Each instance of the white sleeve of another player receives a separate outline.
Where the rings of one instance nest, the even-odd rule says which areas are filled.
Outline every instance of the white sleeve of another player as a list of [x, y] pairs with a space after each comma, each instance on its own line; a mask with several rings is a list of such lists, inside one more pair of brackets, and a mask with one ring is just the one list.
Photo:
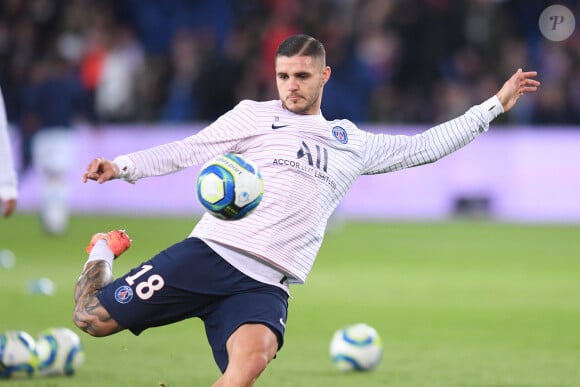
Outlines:
[[390, 172], [434, 162], [450, 154], [463, 147], [472, 141], [480, 134], [488, 130], [490, 122], [504, 111], [498, 98], [494, 96], [483, 103], [473, 107], [464, 114], [456, 118], [436, 126], [422, 133], [413, 136], [378, 134], [366, 133], [365, 169], [364, 174], [374, 174]]
[[0, 89], [0, 197], [2, 200], [17, 199], [18, 195], [17, 186], [17, 175], [14, 166], [10, 139], [8, 132], [8, 125], [4, 102]]

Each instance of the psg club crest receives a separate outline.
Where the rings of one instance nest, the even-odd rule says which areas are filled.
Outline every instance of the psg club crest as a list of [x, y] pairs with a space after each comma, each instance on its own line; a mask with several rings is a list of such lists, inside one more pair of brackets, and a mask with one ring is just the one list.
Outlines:
[[340, 143], [345, 144], [348, 142], [348, 137], [345, 129], [339, 126], [335, 126], [332, 130], [333, 135]]
[[133, 297], [133, 291], [130, 286], [124, 285], [117, 288], [114, 293], [115, 299], [118, 303], [125, 304], [131, 301]]

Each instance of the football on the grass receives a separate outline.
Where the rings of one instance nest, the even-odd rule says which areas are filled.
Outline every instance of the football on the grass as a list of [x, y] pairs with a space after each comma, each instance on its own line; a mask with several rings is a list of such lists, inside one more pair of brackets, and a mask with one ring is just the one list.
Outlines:
[[54, 327], [46, 330], [40, 333], [36, 341], [36, 348], [39, 360], [39, 370], [42, 375], [49, 376], [62, 375], [71, 376], [80, 368], [84, 361], [84, 353], [82, 344], [78, 335], [70, 329], [63, 327]]
[[197, 181], [197, 195], [200, 202], [207, 211], [219, 219], [228, 220], [236, 220], [244, 218], [258, 207], [264, 193], [264, 183], [260, 172], [255, 164], [250, 160], [238, 154], [227, 153], [218, 156], [206, 163], [200, 170]]
[[380, 363], [383, 353], [383, 344], [379, 335], [375, 329], [368, 324], [358, 323], [341, 328], [336, 331], [331, 340], [330, 347], [330, 355], [333, 363], [340, 371], [368, 371], [373, 369]]
[[38, 367], [38, 359], [36, 351], [36, 343], [33, 337], [25, 331], [17, 330], [10, 330], [0, 334], [0, 379], [27, 377], [33, 376]]

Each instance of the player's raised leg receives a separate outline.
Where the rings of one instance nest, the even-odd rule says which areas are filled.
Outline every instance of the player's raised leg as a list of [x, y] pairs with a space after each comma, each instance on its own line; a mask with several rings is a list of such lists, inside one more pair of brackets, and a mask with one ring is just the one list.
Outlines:
[[263, 324], [244, 324], [237, 329], [230, 337], [227, 342], [227, 349], [229, 361], [226, 371], [224, 373], [213, 386], [218, 387], [228, 386], [229, 387], [244, 387], [253, 386], [256, 380], [265, 369], [267, 365], [275, 356], [278, 349], [278, 341], [276, 336], [270, 328]]
[[117, 332], [122, 329], [101, 304], [97, 297], [99, 290], [113, 281], [112, 264], [113, 260], [119, 256], [131, 246], [131, 240], [123, 230], [114, 230], [107, 233], [100, 233], [93, 235], [87, 249], [89, 256], [82, 273], [76, 283], [74, 295], [75, 305], [73, 313], [73, 321], [77, 327], [93, 336], [106, 336]]

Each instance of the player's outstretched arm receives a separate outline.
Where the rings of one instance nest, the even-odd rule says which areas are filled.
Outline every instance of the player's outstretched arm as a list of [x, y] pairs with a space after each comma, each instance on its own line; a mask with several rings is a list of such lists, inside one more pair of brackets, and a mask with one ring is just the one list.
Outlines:
[[100, 157], [91, 161], [87, 168], [87, 171], [83, 175], [83, 182], [87, 182], [89, 180], [94, 180], [101, 184], [109, 180], [117, 178], [119, 175], [119, 170], [117, 166], [112, 162], [104, 158]]
[[496, 95], [502, 104], [504, 112], [509, 111], [515, 104], [519, 98], [525, 93], [536, 92], [541, 83], [534, 79], [533, 78], [537, 76], [537, 71], [529, 71], [525, 72], [520, 68], [507, 80]]

